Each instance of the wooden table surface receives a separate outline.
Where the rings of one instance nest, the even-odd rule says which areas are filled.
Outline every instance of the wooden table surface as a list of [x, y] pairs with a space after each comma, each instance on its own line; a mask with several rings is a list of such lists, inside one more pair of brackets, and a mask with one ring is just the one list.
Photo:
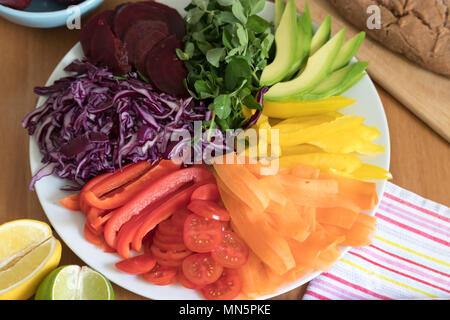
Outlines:
[[[41, 207], [35, 192], [29, 191], [27, 187], [31, 177], [29, 162], [28, 145], [29, 137], [21, 125], [22, 120], [35, 106], [38, 97], [33, 94], [33, 86], [44, 85], [53, 70], [64, 55], [79, 39], [79, 30], [69, 30], [65, 27], [54, 29], [32, 29], [13, 24], [0, 18], [0, 196], [0, 224], [14, 219], [27, 218], [48, 221]], [[450, 206], [450, 146], [445, 141], [377, 85], [387, 116], [391, 138], [391, 171], [394, 177], [392, 182], [431, 200]], [[64, 243], [61, 264], [84, 264]], [[120, 287], [114, 285], [116, 299], [145, 299]], [[275, 298], [276, 299], [300, 299], [305, 291], [305, 286]], [[124, 0], [107, 0], [98, 10], [113, 7]]]

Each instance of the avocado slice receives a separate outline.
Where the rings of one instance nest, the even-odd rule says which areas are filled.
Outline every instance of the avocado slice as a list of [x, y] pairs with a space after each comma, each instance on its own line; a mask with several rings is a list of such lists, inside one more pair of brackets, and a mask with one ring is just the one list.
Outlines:
[[359, 49], [365, 37], [365, 32], [363, 31], [358, 34], [343, 45], [333, 65], [332, 70], [334, 71], [346, 66], [355, 55]]
[[310, 53], [310, 55], [313, 55], [319, 49], [330, 39], [331, 31], [331, 17], [329, 14], [322, 23], [314, 35], [312, 39]]
[[285, 82], [278, 83], [271, 87], [264, 97], [265, 100], [272, 101], [278, 101], [292, 99], [298, 99], [303, 95], [311, 91], [321, 83], [331, 72], [332, 65], [338, 53], [342, 46], [345, 35], [345, 28], [343, 28], [313, 55], [308, 60], [304, 71], [298, 76], [292, 80]]
[[322, 82], [314, 89], [310, 92], [302, 96], [300, 100], [318, 100], [326, 98], [331, 96], [335, 96], [340, 94], [348, 90], [349, 86], [353, 84], [354, 85], [356, 79], [360, 80], [361, 75], [368, 66], [368, 62], [356, 62], [334, 72]]
[[284, 79], [291, 69], [296, 57], [298, 33], [297, 22], [297, 12], [294, 0], [289, 0], [284, 11], [279, 25], [275, 33], [276, 52], [274, 60], [267, 66], [263, 70], [260, 80], [260, 84], [270, 86]]
[[313, 34], [312, 21], [308, 4], [306, 3], [305, 7], [304, 12], [297, 20], [297, 25], [299, 34], [297, 47], [296, 58], [295, 62], [292, 66], [290, 71], [284, 80], [289, 80], [301, 67], [305, 65], [309, 54]]
[[352, 81], [349, 81], [347, 85], [344, 87], [338, 92], [334, 95], [341, 95], [345, 92], [350, 89], [362, 80], [367, 74], [366, 72], [363, 72], [358, 75], [359, 76], [354, 77]]
[[280, 24], [281, 18], [285, 8], [285, 4], [283, 0], [275, 0], [275, 16], [274, 23], [275, 29], [278, 28], [279, 24]]

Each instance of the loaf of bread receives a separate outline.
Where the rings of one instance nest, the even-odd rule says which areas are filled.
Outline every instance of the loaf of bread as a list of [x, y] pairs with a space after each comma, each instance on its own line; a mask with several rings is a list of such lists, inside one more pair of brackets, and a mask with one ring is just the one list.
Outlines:
[[[412, 61], [431, 71], [450, 77], [450, 0], [329, 0], [346, 20], [363, 30], [371, 37], [390, 49], [403, 55]], [[373, 22], [378, 10], [380, 14], [380, 22], [378, 26]]]

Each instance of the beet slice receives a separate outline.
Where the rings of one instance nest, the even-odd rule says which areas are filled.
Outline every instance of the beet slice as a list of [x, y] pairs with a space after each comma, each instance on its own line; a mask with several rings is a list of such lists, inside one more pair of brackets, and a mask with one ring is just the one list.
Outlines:
[[188, 73], [182, 61], [178, 59], [176, 52], [176, 48], [182, 48], [183, 42], [177, 39], [176, 35], [172, 35], [157, 43], [148, 54], [146, 58], [146, 75], [156, 90], [178, 97], [187, 97], [188, 93], [184, 86], [184, 80], [187, 76]]
[[183, 40], [183, 39], [186, 34], [186, 25], [184, 20], [177, 10], [164, 4], [158, 2], [148, 1], [144, 3], [146, 4], [155, 7], [159, 8], [165, 11], [165, 15], [169, 24], [171, 33], [175, 34], [179, 40]]
[[107, 10], [98, 13], [90, 18], [83, 27], [81, 33], [80, 40], [83, 50], [85, 56], [89, 59], [91, 58], [91, 40], [96, 30], [99, 20], [102, 19], [106, 21], [111, 25], [113, 21], [114, 15], [115, 14], [113, 10]]
[[[135, 60], [137, 49], [138, 44], [145, 38], [152, 43], [152, 39], [147, 38], [147, 35], [153, 33], [151, 32], [155, 30], [161, 33], [166, 37], [169, 32], [168, 27], [166, 23], [158, 20], [140, 20], [135, 23], [130, 27], [128, 29], [125, 35], [124, 39], [127, 49], [129, 61], [132, 65], [136, 66], [136, 60]], [[158, 41], [162, 39], [156, 40]]]
[[108, 21], [102, 17], [98, 21], [91, 39], [91, 57], [90, 61], [100, 66], [106, 66], [116, 75], [123, 75], [130, 71], [131, 67], [128, 62], [127, 50], [124, 43], [114, 35]]
[[143, 75], [147, 76], [146, 71], [146, 58], [149, 53], [156, 44], [167, 37], [168, 35], [158, 30], [153, 30], [144, 37], [138, 43], [136, 47], [134, 59], [135, 63], [135, 68]]
[[2, 5], [15, 9], [19, 10], [23, 10], [25, 9], [31, 4], [32, 0], [0, 0], [0, 5]]
[[117, 13], [114, 19], [114, 30], [116, 35], [123, 40], [128, 28], [132, 26], [135, 23], [140, 20], [153, 20], [165, 22], [167, 23], [165, 12], [161, 9], [156, 7], [150, 6], [144, 3], [133, 3], [123, 7]]

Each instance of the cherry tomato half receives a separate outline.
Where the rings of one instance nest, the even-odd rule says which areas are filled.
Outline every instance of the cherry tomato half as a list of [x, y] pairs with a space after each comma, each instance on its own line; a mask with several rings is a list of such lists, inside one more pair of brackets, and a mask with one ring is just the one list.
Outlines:
[[212, 219], [222, 221], [230, 221], [230, 216], [227, 210], [216, 202], [205, 200], [193, 200], [188, 204], [187, 208], [194, 213], [209, 219]]
[[164, 285], [168, 285], [175, 282], [177, 278], [177, 274], [178, 270], [176, 267], [165, 267], [158, 264], [156, 264], [154, 268], [150, 271], [141, 275], [147, 281], [154, 284], [163, 286]]
[[200, 253], [191, 255], [184, 259], [182, 266], [182, 270], [184, 275], [188, 280], [197, 285], [202, 286], [215, 282], [218, 278], [222, 275], [223, 267], [214, 260], [209, 253]]
[[159, 231], [158, 230], [155, 234], [154, 238], [155, 238], [162, 242], [169, 243], [183, 243], [183, 236], [181, 232], [179, 235], [168, 235], [164, 234]]
[[167, 220], [165, 220], [158, 224], [157, 230], [162, 234], [172, 236], [181, 236], [183, 231], [183, 226], [179, 225], [179, 226], [174, 225], [174, 223], [169, 219]]
[[156, 264], [155, 258], [150, 254], [145, 254], [123, 260], [115, 264], [116, 268], [126, 273], [133, 274], [142, 274], [148, 272], [154, 268]]
[[154, 245], [151, 246], [151, 251], [155, 258], [158, 258], [170, 260], [178, 260], [183, 259], [190, 255], [192, 252], [188, 250], [164, 250]]
[[183, 228], [185, 220], [192, 212], [191, 212], [187, 209], [181, 209], [183, 210], [179, 210], [173, 213], [170, 219], [174, 226]]
[[248, 259], [249, 251], [247, 244], [235, 233], [231, 231], [225, 231], [222, 241], [217, 247], [212, 250], [211, 255], [215, 260], [223, 266], [227, 268], [238, 268], [242, 266], [246, 263]]
[[209, 300], [230, 300], [236, 298], [239, 294], [242, 288], [242, 283], [236, 270], [232, 269], [227, 269], [225, 268], [222, 275], [218, 280], [211, 284], [209, 284], [202, 288], [201, 291], [204, 297]]
[[179, 271], [177, 277], [178, 275], [178, 282], [184, 287], [188, 289], [197, 290], [201, 289], [204, 286], [197, 285], [193, 283], [185, 277], [182, 271]]
[[184, 243], [189, 250], [202, 253], [209, 252], [217, 246], [219, 245], [223, 238], [222, 225], [219, 221], [205, 218], [201, 216], [195, 214], [191, 214], [186, 220], [184, 226], [184, 231], [183, 235]]
[[184, 250], [186, 249], [186, 245], [182, 242], [176, 242], [170, 243], [172, 242], [167, 242], [161, 241], [155, 234], [155, 237], [153, 239], [153, 244], [159, 248], [165, 250]]
[[191, 197], [191, 200], [195, 200], [195, 199], [199, 200], [203, 200], [218, 201], [220, 198], [220, 194], [217, 186], [214, 182], [210, 184], [206, 184], [199, 187], [194, 191]]

